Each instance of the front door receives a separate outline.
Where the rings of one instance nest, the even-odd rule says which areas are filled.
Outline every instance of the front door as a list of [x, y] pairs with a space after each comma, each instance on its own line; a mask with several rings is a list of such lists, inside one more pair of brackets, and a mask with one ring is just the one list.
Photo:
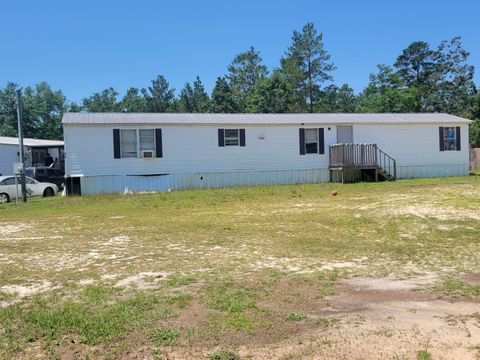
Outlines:
[[353, 143], [353, 126], [337, 126], [337, 143], [341, 144], [344, 143]]

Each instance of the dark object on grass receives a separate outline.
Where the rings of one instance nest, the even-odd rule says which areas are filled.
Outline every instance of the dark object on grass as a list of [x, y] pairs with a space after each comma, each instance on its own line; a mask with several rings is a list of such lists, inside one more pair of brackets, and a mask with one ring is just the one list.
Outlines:
[[332, 191], [331, 194], [332, 196], [336, 196], [337, 195], [337, 191]]

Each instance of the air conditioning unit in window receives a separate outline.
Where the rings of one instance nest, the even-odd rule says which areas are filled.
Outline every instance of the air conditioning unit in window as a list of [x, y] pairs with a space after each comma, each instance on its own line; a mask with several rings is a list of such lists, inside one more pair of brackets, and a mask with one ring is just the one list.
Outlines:
[[142, 150], [142, 158], [146, 159], [150, 159], [154, 158], [154, 150]]

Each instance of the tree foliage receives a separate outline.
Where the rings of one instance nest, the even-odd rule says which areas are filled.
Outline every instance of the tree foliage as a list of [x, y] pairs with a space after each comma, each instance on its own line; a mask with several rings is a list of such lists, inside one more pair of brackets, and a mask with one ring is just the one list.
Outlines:
[[147, 88], [142, 89], [141, 91], [145, 99], [147, 112], [166, 112], [170, 109], [174, 102], [175, 95], [175, 89], [171, 88], [168, 82], [163, 75], [158, 75], [156, 79], [152, 80], [151, 85]]
[[210, 104], [210, 100], [199, 77], [197, 76], [193, 84], [193, 88], [188, 81], [184, 87], [181, 91], [179, 99], [175, 103], [173, 107], [176, 112], [185, 113], [203, 113], [208, 111]]
[[[23, 90], [21, 98], [22, 102], [22, 110], [23, 128], [24, 136], [28, 137], [50, 139], [59, 139], [63, 138], [63, 130], [61, 124], [61, 118], [66, 108], [66, 99], [60, 90], [54, 91], [45, 81], [32, 87], [28, 86]], [[20, 88], [15, 83], [7, 83], [6, 87], [0, 91], [0, 136], [17, 136], [17, 107], [16, 90]]]
[[287, 113], [294, 112], [295, 108], [295, 103], [293, 95], [294, 90], [291, 88], [290, 84], [284, 75], [280, 72], [276, 70], [271, 77], [259, 79], [257, 84], [247, 98], [246, 112], [259, 113]]
[[248, 51], [237, 54], [228, 67], [228, 73], [226, 77], [230, 83], [230, 86], [236, 102], [240, 108], [245, 108], [246, 104], [246, 99], [250, 93], [254, 91], [258, 81], [265, 78], [268, 74], [268, 70], [266, 66], [262, 64], [262, 58], [259, 52], [252, 46]]
[[118, 107], [121, 112], [145, 112], [147, 107], [146, 100], [140, 93], [138, 88], [132, 87], [127, 90], [125, 95], [119, 103]]
[[287, 73], [291, 72], [292, 81], [297, 91], [301, 91], [308, 104], [308, 111], [313, 113], [316, 100], [315, 94], [319, 92], [321, 86], [324, 82], [333, 80], [331, 73], [335, 68], [334, 64], [330, 61], [330, 56], [324, 48], [323, 41], [323, 33], [317, 35], [317, 31], [313, 23], [308, 23], [303, 27], [302, 32], [294, 31], [292, 37], [292, 44], [288, 49], [285, 58], [282, 59], [282, 67]]
[[118, 112], [120, 107], [117, 99], [119, 93], [111, 87], [95, 93], [89, 97], [82, 100], [83, 105], [83, 109], [88, 112]]
[[231, 87], [225, 77], [218, 77], [216, 81], [215, 86], [212, 91], [211, 102], [211, 112], [216, 113], [234, 113], [238, 112], [237, 104]]

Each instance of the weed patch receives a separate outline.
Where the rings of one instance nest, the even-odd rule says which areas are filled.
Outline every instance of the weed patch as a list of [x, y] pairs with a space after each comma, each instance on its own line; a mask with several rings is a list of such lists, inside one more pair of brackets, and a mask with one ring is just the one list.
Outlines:
[[144, 322], [148, 322], [147, 314], [154, 308], [158, 301], [155, 296], [136, 293], [128, 298], [112, 298], [112, 289], [99, 286], [89, 286], [80, 294], [78, 300], [62, 300], [55, 296], [44, 297], [37, 297], [27, 307], [16, 305], [5, 308], [0, 308], [0, 324], [1, 332], [5, 334], [2, 343], [3, 347], [10, 351], [16, 351], [26, 342], [41, 340], [48, 342], [61, 342], [67, 337], [78, 336], [82, 344], [92, 345], [117, 339]]
[[438, 292], [442, 294], [455, 297], [476, 298], [480, 297], [480, 285], [474, 285], [458, 280], [454, 279], [450, 279], [440, 283], [433, 287], [433, 291]]
[[240, 360], [240, 356], [237, 354], [233, 352], [225, 350], [220, 350], [222, 351], [215, 352], [210, 355], [210, 360]]
[[285, 320], [290, 321], [301, 321], [306, 319], [306, 316], [301, 314], [295, 313], [289, 313], [285, 318]]
[[176, 330], [168, 329], [158, 329], [154, 331], [152, 338], [154, 342], [160, 345], [174, 345], [180, 333]]

